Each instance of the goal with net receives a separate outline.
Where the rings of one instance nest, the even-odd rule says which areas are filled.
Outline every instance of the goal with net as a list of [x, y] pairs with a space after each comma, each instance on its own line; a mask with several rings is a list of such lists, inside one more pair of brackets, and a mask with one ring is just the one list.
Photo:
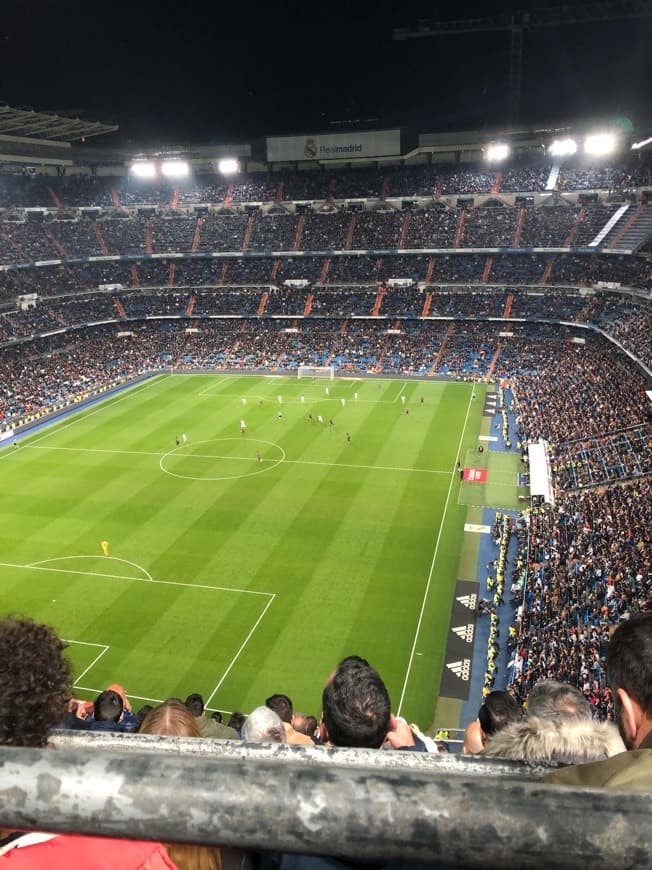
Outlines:
[[309, 366], [299, 365], [297, 371], [297, 375], [299, 379], [304, 378], [314, 378], [316, 377], [334, 379], [335, 370], [335, 366]]

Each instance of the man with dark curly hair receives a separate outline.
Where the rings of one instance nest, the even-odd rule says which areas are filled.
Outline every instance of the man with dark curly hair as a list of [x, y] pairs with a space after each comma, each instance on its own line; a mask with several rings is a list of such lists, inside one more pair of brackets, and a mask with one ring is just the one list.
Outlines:
[[3, 675], [0, 684], [0, 744], [5, 745], [37, 748], [46, 746], [50, 729], [63, 721], [66, 714], [72, 677], [70, 661], [62, 655], [66, 646], [50, 627], [27, 619], [7, 617], [0, 621], [0, 660], [3, 664]]
[[[71, 693], [72, 672], [70, 663], [64, 655], [66, 645], [51, 628], [28, 619], [7, 617], [0, 620], [0, 659], [3, 671], [0, 683], [0, 745], [19, 747], [44, 748], [47, 744], [50, 730], [63, 721]], [[0, 861], [9, 860], [14, 870], [29, 870], [44, 866], [101, 867], [114, 870], [176, 870], [176, 866], [161, 843], [66, 835], [57, 835], [35, 832], [28, 833], [0, 831]]]

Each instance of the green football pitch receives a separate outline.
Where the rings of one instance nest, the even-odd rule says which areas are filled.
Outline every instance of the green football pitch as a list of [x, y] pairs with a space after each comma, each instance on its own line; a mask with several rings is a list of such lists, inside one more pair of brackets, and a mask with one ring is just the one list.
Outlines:
[[[0, 511], [0, 592], [3, 612], [28, 615], [53, 625], [69, 643], [78, 697], [90, 698], [113, 681], [123, 683], [135, 704], [201, 691], [210, 709], [248, 711], [276, 691], [292, 696], [296, 709], [319, 716], [322, 685], [338, 661], [347, 654], [361, 654], [379, 669], [389, 688], [394, 710], [427, 728], [433, 720], [466, 514], [455, 463], [478, 443], [485, 388], [462, 383], [210, 375], [158, 376], [48, 427], [0, 453], [3, 496]], [[101, 541], [109, 542], [109, 556], [102, 556]]]

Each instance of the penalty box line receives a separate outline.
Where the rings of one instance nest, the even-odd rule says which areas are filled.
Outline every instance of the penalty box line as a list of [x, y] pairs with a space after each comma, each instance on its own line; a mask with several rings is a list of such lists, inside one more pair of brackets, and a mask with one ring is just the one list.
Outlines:
[[[147, 577], [135, 577], [126, 575], [108, 574], [100, 572], [82, 571], [74, 569], [56, 568], [48, 567], [44, 565], [28, 564], [23, 565], [18, 563], [0, 562], [0, 567], [68, 574], [98, 577], [109, 579], [121, 580], [187, 588], [188, 589], [199, 589], [262, 596], [273, 599], [277, 593], [264, 592], [253, 590], [243, 589], [205, 584], [186, 583], [179, 581], [173, 581], [159, 580]], [[79, 557], [71, 556], [71, 560]], [[98, 559], [104, 558], [98, 555]]]
[[[86, 576], [95, 576], [113, 579], [135, 580], [139, 582], [167, 585], [182, 586], [190, 589], [194, 588], [264, 596], [269, 598], [262, 611], [256, 620], [205, 702], [205, 707], [209, 710], [208, 706], [226, 679], [269, 609], [276, 597], [276, 593], [261, 592], [200, 584], [191, 584], [174, 581], [163, 581], [138, 577], [134, 578], [117, 575], [109, 575], [96, 572], [87, 572], [57, 568], [50, 568], [40, 565], [21, 565], [13, 563], [0, 562], [0, 567], [8, 567], [59, 573], [75, 574]], [[103, 648], [101, 651], [84, 671], [79, 676], [75, 682], [74, 688], [79, 690], [98, 693], [102, 691], [79, 685], [81, 680], [111, 647], [107, 645], [80, 641], [65, 641], [69, 643], [76, 643]], [[162, 704], [161, 700], [137, 695], [129, 694], [134, 699]]]

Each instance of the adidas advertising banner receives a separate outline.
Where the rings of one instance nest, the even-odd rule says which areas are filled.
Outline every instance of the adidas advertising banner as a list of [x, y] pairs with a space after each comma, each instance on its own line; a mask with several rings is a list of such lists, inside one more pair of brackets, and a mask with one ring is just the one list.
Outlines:
[[479, 583], [459, 580], [456, 586], [440, 688], [440, 695], [444, 697], [465, 700], [469, 697], [478, 600], [479, 600]]
[[270, 137], [266, 139], [267, 160], [270, 162], [293, 161], [353, 160], [357, 159], [395, 156], [400, 154], [400, 129], [374, 132], [354, 132], [343, 134], [308, 134], [304, 136]]

